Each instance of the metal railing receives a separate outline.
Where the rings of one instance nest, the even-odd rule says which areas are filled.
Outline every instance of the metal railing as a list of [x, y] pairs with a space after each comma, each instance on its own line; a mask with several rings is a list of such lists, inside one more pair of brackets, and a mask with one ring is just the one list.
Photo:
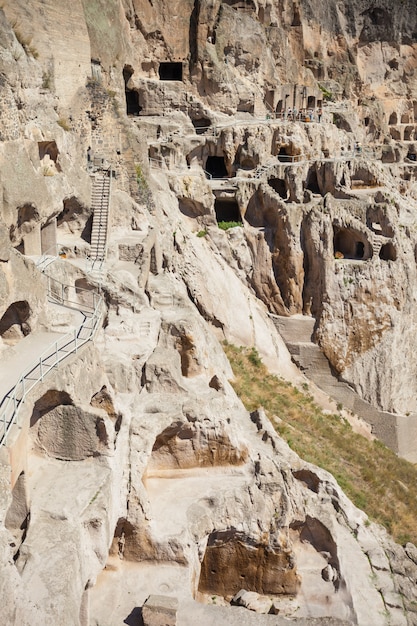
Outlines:
[[[0, 447], [7, 444], [7, 437], [12, 427], [17, 421], [18, 413], [28, 394], [39, 382], [43, 382], [45, 376], [61, 362], [69, 356], [78, 352], [82, 346], [92, 339], [99, 325], [102, 315], [102, 297], [96, 292], [66, 285], [47, 275], [48, 297], [53, 301], [70, 308], [80, 311], [84, 316], [83, 322], [72, 331], [61, 337], [44, 351], [31, 365], [22, 372], [18, 381], [4, 397], [0, 403]], [[76, 295], [80, 295], [85, 302], [68, 299], [67, 294], [74, 289]]]

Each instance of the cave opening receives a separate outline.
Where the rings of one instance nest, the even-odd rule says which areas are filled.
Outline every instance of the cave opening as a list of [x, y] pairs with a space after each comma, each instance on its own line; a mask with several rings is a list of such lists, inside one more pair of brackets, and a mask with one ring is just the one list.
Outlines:
[[206, 117], [199, 117], [201, 118], [196, 118], [192, 120], [192, 123], [195, 129], [197, 135], [205, 134], [207, 130], [211, 127], [212, 123], [210, 119]]
[[382, 245], [379, 253], [379, 257], [381, 260], [388, 261], [396, 261], [397, 257], [397, 252], [395, 246], [390, 242], [389, 242]]
[[349, 228], [344, 228], [334, 227], [334, 252], [336, 257], [354, 260], [364, 260], [370, 256], [369, 250], [366, 241], [361, 233]]
[[288, 191], [286, 183], [284, 179], [276, 178], [272, 178], [268, 180], [268, 184], [275, 192], [279, 194], [282, 199], [287, 199], [288, 195]]
[[165, 81], [183, 81], [183, 66], [182, 62], [161, 62], [159, 65], [159, 76], [160, 80]]
[[398, 121], [397, 113], [396, 112], [392, 112], [389, 118], [389, 125], [397, 125]]
[[209, 174], [211, 178], [215, 178], [215, 179], [228, 177], [228, 174], [226, 166], [224, 157], [212, 156], [208, 156], [206, 163], [205, 170]]
[[309, 172], [307, 178], [305, 186], [306, 189], [309, 190], [314, 194], [320, 194], [321, 196], [321, 190], [318, 181], [317, 173], [315, 169], [313, 167]]
[[307, 108], [310, 109], [314, 109], [316, 106], [316, 98], [313, 96], [308, 96], [307, 104]]
[[215, 210], [216, 218], [217, 222], [235, 222], [242, 223], [242, 220], [238, 203], [235, 199], [215, 199]]
[[280, 162], [288, 162], [291, 160], [291, 156], [287, 153], [287, 147], [283, 146], [281, 146], [280, 150], [277, 157]]
[[15, 345], [22, 339], [30, 333], [31, 329], [28, 322], [31, 312], [30, 306], [27, 301], [16, 301], [9, 306], [3, 315], [0, 320], [0, 336], [5, 344], [11, 346]]
[[138, 92], [134, 89], [130, 88], [128, 85], [134, 72], [133, 68], [130, 66], [125, 66], [123, 70], [123, 75], [125, 86], [126, 111], [128, 116], [138, 116], [142, 108], [139, 102], [139, 96]]

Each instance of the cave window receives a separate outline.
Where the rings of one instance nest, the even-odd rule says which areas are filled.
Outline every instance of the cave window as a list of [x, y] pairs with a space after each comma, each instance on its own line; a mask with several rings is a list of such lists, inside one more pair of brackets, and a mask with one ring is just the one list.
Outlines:
[[133, 68], [130, 66], [125, 66], [123, 70], [123, 75], [125, 86], [126, 111], [128, 116], [138, 116], [142, 108], [139, 103], [139, 95], [137, 91], [133, 89], [131, 89], [128, 85], [134, 72]]
[[407, 126], [404, 131], [404, 141], [409, 141], [412, 139], [412, 135], [414, 131], [414, 127], [412, 126]]
[[293, 20], [291, 26], [293, 27], [297, 27], [301, 26], [301, 20], [300, 11], [298, 7], [296, 6], [294, 6], [294, 11]]
[[10, 305], [0, 319], [0, 335], [4, 343], [11, 346], [17, 344], [22, 338], [30, 333], [30, 327], [28, 321], [31, 311], [27, 301], [17, 301]]
[[276, 112], [278, 113], [282, 113], [283, 109], [283, 100], [279, 100], [276, 107]]
[[390, 242], [387, 243], [382, 245], [379, 254], [379, 256], [382, 260], [387, 261], [396, 261], [397, 257], [397, 253], [395, 248], [394, 245]]
[[228, 173], [227, 171], [224, 157], [210, 156], [207, 158], [205, 170], [209, 174], [211, 178], [215, 178], [215, 179], [228, 177]]
[[39, 215], [38, 210], [34, 206], [30, 204], [26, 204], [18, 208], [17, 214], [18, 218], [17, 221], [17, 225], [19, 228], [26, 222], [32, 221], [32, 220], [36, 221], [39, 219]]
[[389, 125], [395, 125], [398, 123], [398, 119], [397, 114], [396, 112], [391, 113], [391, 114], [389, 118]]
[[241, 223], [242, 221], [239, 206], [236, 200], [215, 199], [215, 208], [216, 218], [217, 222], [237, 222]]
[[161, 62], [159, 66], [159, 76], [160, 80], [165, 81], [183, 81], [183, 64], [180, 62]]
[[409, 115], [408, 113], [403, 113], [401, 117], [401, 123], [403, 123], [408, 124], [410, 122]]
[[369, 127], [370, 123], [370, 119], [369, 117], [365, 117], [364, 122], [365, 127]]
[[202, 118], [197, 118], [192, 120], [192, 123], [195, 129], [197, 135], [200, 135], [206, 133], [206, 132], [211, 126], [211, 121], [210, 119], [205, 117], [200, 117]]
[[334, 230], [334, 250], [336, 258], [340, 253], [343, 258], [354, 260], [365, 260], [365, 244], [360, 234], [352, 229], [346, 228], [336, 228]]
[[411, 161], [416, 162], [417, 160], [417, 154], [415, 153], [410, 152], [407, 154], [407, 158]]

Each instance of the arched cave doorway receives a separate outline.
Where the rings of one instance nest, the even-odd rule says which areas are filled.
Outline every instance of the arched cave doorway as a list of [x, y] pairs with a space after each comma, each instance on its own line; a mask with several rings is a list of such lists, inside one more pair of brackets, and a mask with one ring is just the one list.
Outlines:
[[214, 156], [208, 156], [206, 163], [205, 170], [211, 177], [216, 179], [220, 178], [224, 178], [228, 177], [228, 174], [226, 166], [224, 157]]
[[364, 260], [370, 257], [370, 248], [364, 236], [354, 229], [346, 228], [334, 227], [334, 252], [336, 257], [340, 253], [343, 258], [355, 260]]
[[123, 70], [123, 75], [125, 86], [126, 111], [128, 116], [138, 116], [142, 108], [139, 103], [139, 95], [137, 91], [129, 87], [128, 84], [134, 72], [133, 68], [130, 66], [125, 66]]
[[389, 242], [382, 245], [379, 254], [380, 259], [386, 261], [396, 261], [397, 257], [397, 252], [395, 246], [390, 242]]
[[392, 112], [389, 118], [389, 125], [397, 125], [398, 121], [398, 117], [396, 112]]

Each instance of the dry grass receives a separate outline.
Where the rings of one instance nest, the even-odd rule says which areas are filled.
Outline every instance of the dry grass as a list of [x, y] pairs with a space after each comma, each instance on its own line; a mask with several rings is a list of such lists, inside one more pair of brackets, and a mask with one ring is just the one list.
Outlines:
[[[277, 431], [302, 458], [323, 468], [332, 473], [344, 491], [357, 506], [366, 512], [372, 520], [382, 524], [400, 544], [411, 541], [417, 545], [417, 467], [400, 458], [378, 441], [371, 442], [353, 432], [349, 424], [337, 415], [325, 415], [307, 393], [270, 374], [262, 363], [254, 349], [250, 350], [226, 345], [225, 350], [235, 374], [233, 386], [249, 412], [263, 405]], [[278, 416], [282, 422], [273, 417]]]

